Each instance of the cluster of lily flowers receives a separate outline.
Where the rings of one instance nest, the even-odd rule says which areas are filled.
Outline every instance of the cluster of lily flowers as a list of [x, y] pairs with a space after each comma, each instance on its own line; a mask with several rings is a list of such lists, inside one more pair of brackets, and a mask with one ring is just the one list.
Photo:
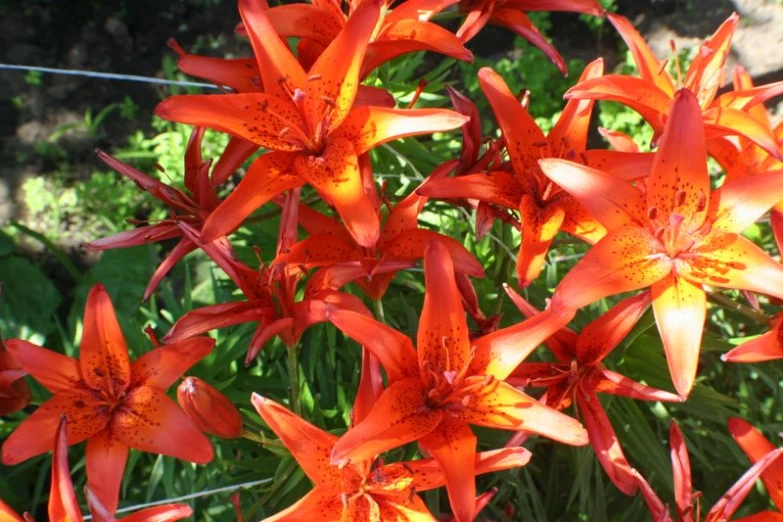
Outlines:
[[[783, 93], [783, 82], [755, 87], [742, 68], [734, 70], [734, 89], [717, 96], [739, 16], [733, 14], [701, 45], [686, 73], [673, 78], [626, 18], [604, 13], [596, 0], [407, 0], [395, 3], [382, 0], [315, 0], [269, 8], [263, 0], [240, 0], [238, 34], [248, 37], [254, 59], [218, 59], [190, 54], [172, 40], [182, 71], [224, 87], [223, 94], [170, 96], [155, 109], [158, 117], [195, 126], [184, 159], [184, 190], [169, 186], [100, 151], [100, 159], [168, 206], [170, 217], [91, 243], [93, 249], [117, 248], [179, 238], [145, 289], [146, 299], [184, 255], [200, 248], [232, 279], [244, 299], [195, 309], [180, 318], [160, 343], [150, 332], [155, 348], [132, 363], [108, 293], [97, 284], [88, 297], [78, 361], [22, 340], [9, 340], [0, 355], [0, 414], [24, 409], [31, 397], [22, 377], [29, 374], [54, 395], [21, 423], [2, 445], [2, 462], [9, 466], [54, 449], [49, 516], [52, 521], [82, 520], [68, 470], [67, 446], [86, 441], [87, 502], [95, 520], [113, 521], [130, 448], [204, 464], [214, 457], [208, 434], [229, 438], [246, 435], [238, 409], [208, 383], [188, 376], [178, 387], [178, 406], [165, 392], [216, 346], [208, 331], [244, 323], [259, 324], [247, 350], [248, 364], [275, 335], [293, 350], [305, 328], [328, 321], [362, 346], [362, 371], [348, 431], [339, 438], [314, 426], [276, 402], [255, 393], [250, 402], [315, 485], [310, 494], [268, 520], [435, 521], [417, 493], [445, 485], [455, 521], [472, 521], [494, 494], [476, 492], [475, 475], [526, 465], [532, 454], [520, 445], [533, 434], [574, 446], [591, 444], [609, 479], [626, 495], [642, 494], [656, 522], [700, 520], [692, 491], [687, 449], [676, 422], [670, 432], [676, 496], [675, 518], [626, 456], [596, 394], [605, 393], [649, 401], [686, 401], [696, 377], [708, 292], [726, 287], [783, 299], [783, 266], [740, 233], [769, 211], [774, 235], [783, 243], [783, 124], [773, 128], [762, 103]], [[571, 91], [559, 120], [546, 136], [527, 111], [529, 99], [512, 92], [496, 71], [482, 68], [478, 79], [503, 135], [497, 139], [484, 139], [476, 105], [455, 89], [448, 92], [455, 110], [399, 108], [388, 91], [361, 83], [379, 65], [411, 51], [428, 50], [466, 61], [473, 57], [464, 44], [488, 22], [507, 27], [537, 45], [565, 73], [565, 62], [524, 13], [537, 9], [573, 11], [607, 17], [630, 49], [640, 76], [605, 75], [601, 58], [589, 64]], [[522, 290], [539, 277], [553, 239], [561, 230], [591, 245], [540, 310], [506, 284], [505, 290], [527, 320], [504, 328], [482, 313], [470, 277], [483, 277], [483, 265], [457, 240], [418, 226], [418, 216], [430, 197], [475, 209], [477, 237], [487, 233], [497, 218], [521, 231], [516, 283]], [[462, 155], [440, 166], [412, 193], [394, 204], [378, 189], [368, 151], [393, 139], [462, 129]], [[783, 452], [742, 419], [730, 419], [728, 428], [753, 465], [705, 515], [710, 522], [728, 521], [760, 477], [778, 510], [783, 512]], [[676, 393], [652, 388], [606, 368], [602, 362], [652, 305]], [[416, 342], [372, 316], [362, 299], [341, 289], [353, 281], [371, 301], [381, 301], [395, 274], [423, 260], [425, 289]], [[587, 134], [595, 100], [612, 100], [633, 108], [653, 127], [655, 152], [645, 153], [626, 135], [601, 129], [612, 150], [587, 150]], [[278, 206], [281, 218], [275, 259], [254, 268], [238, 260], [229, 237], [255, 210], [268, 203]], [[748, 362], [783, 358], [780, 319], [773, 330], [723, 355], [725, 361]], [[632, 293], [577, 333], [566, 327], [580, 308], [621, 293]], [[471, 425], [513, 431], [506, 448], [480, 452]], [[200, 153], [205, 128], [230, 134], [230, 142], [214, 165]], [[167, 505], [138, 512], [124, 520], [177, 520], [192, 514], [186, 505]], [[455, 35], [430, 20], [455, 3], [466, 20]], [[384, 464], [384, 452], [416, 441], [424, 459]], [[260, 149], [241, 181], [221, 200], [221, 186]], [[335, 213], [322, 214], [302, 202], [302, 191], [312, 189]], [[726, 174], [721, 187], [712, 189], [707, 157], [716, 160]], [[555, 362], [525, 362], [542, 342], [553, 353]], [[743, 519], [747, 522], [783, 521], [781, 512], [766, 511]], [[0, 520], [31, 520], [16, 515], [0, 500]], [[574, 404], [583, 423], [562, 412]], [[536, 398], [523, 391], [529, 388], [546, 390]], [[286, 42], [297, 37], [296, 52]]]

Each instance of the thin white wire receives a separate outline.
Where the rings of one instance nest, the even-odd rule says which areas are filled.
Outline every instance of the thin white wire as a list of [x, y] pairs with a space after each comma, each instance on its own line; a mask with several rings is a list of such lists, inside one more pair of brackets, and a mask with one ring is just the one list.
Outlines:
[[[178, 497], [129, 506], [117, 510], [117, 513], [128, 512], [155, 506], [189, 500], [206, 496], [213, 494], [247, 488], [271, 482], [274, 478], [268, 478], [219, 488], [211, 490], [185, 495]], [[85, 520], [91, 519], [92, 515], [84, 515]]]
[[8, 64], [0, 64], [0, 69], [10, 70], [31, 71], [46, 73], [91, 77], [94, 78], [118, 80], [142, 82], [147, 83], [216, 89], [221, 88], [213, 84], [198, 82], [170, 80], [144, 76], [81, 70], [64, 69], [24, 65]]

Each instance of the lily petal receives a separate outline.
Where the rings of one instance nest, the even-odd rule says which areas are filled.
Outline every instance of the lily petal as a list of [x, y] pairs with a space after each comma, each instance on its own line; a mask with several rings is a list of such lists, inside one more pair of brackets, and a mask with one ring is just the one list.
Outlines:
[[134, 361], [131, 367], [131, 374], [134, 385], [149, 386], [165, 390], [173, 384], [189, 369], [211, 352], [215, 345], [215, 340], [207, 337], [197, 337], [188, 339], [157, 348], [143, 355]]
[[249, 322], [268, 322], [273, 320], [278, 316], [274, 308], [274, 303], [270, 300], [254, 300], [248, 301], [222, 303], [199, 308], [187, 313], [177, 321], [169, 332], [164, 336], [163, 341], [171, 343], [177, 343], [194, 336], [203, 334], [212, 330]]
[[424, 257], [426, 246], [431, 243], [438, 242], [445, 246], [452, 261], [455, 271], [473, 277], [480, 278], [484, 277], [484, 268], [476, 259], [459, 241], [430, 230], [416, 229], [402, 232], [390, 240], [382, 251], [382, 255], [384, 255], [389, 259], [397, 259], [413, 261]]
[[114, 308], [109, 295], [101, 284], [95, 284], [88, 295], [83, 322], [83, 333], [80, 348], [80, 361], [81, 375], [89, 387], [119, 393], [126, 389], [130, 381], [130, 365], [128, 352], [123, 333], [120, 328]]
[[710, 38], [701, 45], [690, 65], [684, 83], [685, 87], [691, 91], [698, 94], [698, 100], [701, 106], [706, 107], [713, 99], [718, 89], [722, 86], [724, 77], [723, 72], [725, 62], [731, 50], [731, 43], [733, 35], [739, 23], [739, 15], [735, 12], [726, 19]]
[[642, 78], [654, 84], [670, 97], [674, 95], [675, 87], [670, 76], [666, 72], [661, 62], [654, 54], [641, 35], [625, 17], [611, 13], [607, 13], [607, 17], [623, 39], [632, 55], [635, 64]]
[[352, 311], [332, 308], [327, 311], [326, 316], [337, 328], [369, 350], [378, 358], [385, 370], [391, 383], [416, 376], [418, 372], [417, 361], [417, 355], [409, 338], [392, 328], [362, 314]]
[[613, 230], [624, 225], [643, 223], [646, 207], [643, 194], [631, 184], [599, 170], [566, 160], [556, 159], [543, 159], [538, 162], [544, 174], [580, 202], [590, 214], [609, 230]]
[[738, 480], [719, 500], [708, 513], [705, 522], [717, 522], [730, 519], [739, 507], [754, 486], [760, 475], [772, 466], [779, 466], [779, 460], [783, 454], [783, 448], [778, 448], [765, 456], [759, 460], [747, 471]]
[[590, 441], [599, 461], [614, 485], [626, 495], [634, 495], [639, 487], [631, 471], [631, 467], [625, 456], [615, 431], [612, 426], [607, 415], [596, 394], [592, 391], [587, 393], [577, 393], [577, 402], [588, 432]]
[[515, 175], [501, 171], [494, 171], [485, 173], [469, 174], [452, 178], [436, 179], [417, 189], [417, 193], [425, 196], [444, 199], [457, 198], [476, 199], [511, 209], [517, 209], [523, 193], [522, 188]]
[[357, 154], [360, 155], [384, 143], [406, 137], [447, 131], [458, 128], [468, 121], [468, 117], [453, 111], [442, 109], [401, 109], [373, 106], [362, 106], [351, 111], [347, 116], [339, 129], [335, 131], [334, 136], [342, 135], [352, 143]]
[[380, 233], [380, 223], [371, 199], [366, 195], [356, 153], [351, 143], [346, 139], [338, 137], [329, 140], [326, 148], [320, 156], [300, 156], [295, 159], [294, 166], [297, 173], [315, 187], [326, 202], [334, 206], [354, 239], [359, 245], [371, 248], [377, 243]]
[[[563, 443], [573, 445], [583, 445], [588, 443], [587, 433], [577, 420], [553, 409], [502, 381], [494, 380], [484, 387], [478, 387], [468, 395], [468, 399], [464, 409], [459, 412], [459, 417], [464, 421], [472, 424], [500, 429], [522, 430], [532, 432]], [[481, 382], [485, 377], [471, 377], [473, 384]]]
[[144, 291], [143, 300], [147, 300], [152, 295], [159, 284], [165, 277], [184, 256], [196, 249], [196, 245], [188, 237], [183, 237], [171, 251], [160, 265], [156, 269], [150, 279]]
[[201, 232], [201, 237], [203, 241], [208, 243], [235, 230], [247, 216], [279, 194], [289, 189], [304, 185], [306, 180], [294, 173], [294, 161], [295, 155], [278, 152], [270, 152], [261, 156], [252, 163], [245, 176], [234, 191], [213, 211], [205, 222]]
[[278, 513], [270, 517], [265, 518], [263, 522], [332, 522], [340, 520], [344, 511], [344, 507], [339, 494], [335, 494], [333, 490], [326, 488], [315, 487], [298, 501], [289, 507]]
[[23, 368], [50, 392], [54, 394], [71, 389], [82, 378], [79, 364], [77, 360], [22, 340], [12, 339], [5, 342], [8, 351], [18, 364]]
[[417, 333], [417, 352], [422, 381], [429, 382], [433, 371], [437, 373], [454, 372], [455, 375], [470, 363], [471, 355], [468, 327], [459, 291], [455, 280], [453, 264], [447, 247], [438, 240], [427, 245], [424, 253], [425, 295]]
[[553, 302], [575, 310], [607, 296], [644, 288], [666, 277], [672, 269], [672, 263], [670, 259], [657, 256], [658, 240], [646, 229], [634, 226], [623, 226], [612, 231], [589, 250], [585, 256], [570, 270], [560, 283], [553, 296]]
[[749, 240], [737, 234], [724, 232], [714, 228], [703, 241], [690, 250], [695, 256], [678, 268], [680, 274], [697, 284], [708, 284], [720, 287], [740, 289], [783, 298], [783, 265], [775, 261], [760, 248]]
[[512, 326], [498, 330], [473, 341], [474, 356], [470, 368], [470, 374], [491, 376], [500, 381], [505, 380], [524, 359], [537, 347], [553, 334], [563, 327], [573, 318], [574, 310], [557, 311], [547, 309], [536, 316]]
[[475, 462], [477, 439], [466, 423], [451, 417], [445, 417], [438, 427], [420, 439], [419, 443], [438, 463], [442, 468], [452, 511], [457, 522], [468, 522], [474, 520], [476, 488], [475, 483]]
[[302, 146], [288, 139], [288, 133], [293, 134], [307, 128], [293, 102], [265, 93], [244, 93], [242, 94], [185, 95], [172, 96], [160, 103], [155, 109], [155, 115], [167, 120], [214, 129], [276, 151], [294, 151], [301, 150]]
[[560, 229], [565, 217], [564, 209], [554, 202], [541, 207], [533, 196], [526, 194], [521, 197], [520, 206], [520, 220], [523, 226], [522, 237], [517, 263], [517, 275], [520, 287], [526, 287], [540, 275], [549, 247]]
[[258, 413], [281, 440], [284, 445], [288, 448], [303, 470], [316, 485], [331, 490], [336, 493], [345, 491], [344, 476], [343, 471], [329, 463], [330, 455], [338, 437], [321, 430], [297, 416], [285, 408], [273, 401], [254, 393], [250, 400]]
[[443, 411], [430, 409], [426, 405], [428, 398], [428, 390], [418, 377], [399, 380], [388, 386], [365, 419], [351, 429], [337, 441], [332, 453], [331, 460], [332, 465], [341, 465], [350, 462], [360, 462], [368, 460], [383, 452], [419, 439], [436, 428], [444, 417]]
[[723, 135], [738, 135], [744, 137], [753, 142], [779, 160], [783, 161], [783, 155], [775, 135], [769, 127], [745, 112], [728, 107], [714, 107], [705, 111], [703, 115], [705, 127], [709, 132], [710, 138]]
[[688, 513], [692, 510], [693, 503], [692, 492], [692, 481], [690, 461], [684, 438], [680, 429], [677, 423], [672, 421], [670, 425], [670, 443], [671, 449], [670, 453], [673, 471], [673, 475], [675, 498], [677, 509], [679, 514]]
[[359, 83], [359, 73], [368, 43], [380, 16], [380, 6], [378, 2], [362, 2], [349, 17], [347, 22], [339, 34], [319, 57], [310, 69], [307, 83], [303, 85], [304, 99], [304, 111], [310, 128], [315, 129], [321, 124], [323, 134], [328, 135], [336, 128], [340, 126], [352, 107]]
[[201, 433], [180, 408], [161, 390], [148, 386], [138, 386], [129, 391], [124, 398], [122, 407], [115, 410], [111, 423], [112, 434], [120, 442], [134, 449], [171, 456], [180, 459], [201, 464], [211, 461], [213, 457], [213, 450], [209, 439]]
[[710, 216], [713, 227], [730, 232], [740, 233], [751, 224], [755, 222], [772, 207], [783, 200], [783, 170], [777, 170], [742, 178], [725, 184], [714, 192], [710, 204]]
[[669, 107], [672, 99], [662, 90], [644, 79], [614, 74], [587, 80], [576, 85], [567, 91], [565, 95], [566, 100], [572, 98], [581, 99], [606, 100], [619, 102], [638, 112], [657, 131], [663, 130], [665, 121], [663, 115], [669, 114]]
[[706, 316], [706, 294], [702, 288], [681, 277], [670, 275], [664, 279], [653, 284], [651, 288], [653, 309], [657, 325], [662, 339], [671, 376], [677, 392], [683, 397], [687, 397], [692, 387], [696, 376], [703, 329]]
[[[733, 438], [750, 460], [754, 464], [777, 448], [758, 430], [746, 421], [739, 418], [730, 418], [728, 422], [728, 428]], [[761, 474], [761, 478], [770, 497], [779, 510], [783, 508], [783, 467], [782, 462], [769, 467]]]
[[674, 402], [682, 402], [682, 397], [669, 392], [644, 385], [618, 373], [602, 368], [600, 371], [600, 375], [595, 378], [593, 382], [594, 389], [599, 393], [603, 393], [643, 400], [651, 401]]
[[783, 358], [783, 345], [781, 341], [783, 337], [781, 330], [781, 321], [776, 321], [772, 330], [756, 338], [741, 344], [728, 352], [721, 357], [724, 361], [741, 363], [754, 362], [762, 362], [779, 359]]
[[188, 53], [172, 38], [167, 41], [167, 45], [178, 54], [177, 66], [184, 73], [213, 83], [219, 86], [226, 86], [237, 92], [257, 92], [262, 88], [261, 77], [256, 60], [252, 58], [229, 59], [204, 56]]
[[293, 92], [305, 84], [306, 80], [306, 73], [281, 37], [277, 33], [269, 18], [268, 9], [260, 2], [253, 0], [240, 0], [238, 6], [240, 14], [258, 64], [265, 93], [283, 99], [289, 99]]
[[244, 163], [259, 147], [253, 142], [232, 136], [223, 152], [212, 170], [211, 177], [213, 186], [218, 186], [225, 182], [229, 177], [237, 171]]
[[580, 365], [589, 364], [601, 361], [627, 336], [647, 309], [651, 301], [649, 292], [644, 292], [638, 295], [623, 300], [607, 312], [584, 327], [581, 331], [576, 344], [576, 348]]
[[86, 467], [88, 479], [88, 485], [90, 489], [100, 501], [101, 505], [110, 513], [116, 513], [123, 474], [126, 466], [129, 450], [128, 446], [113, 438], [111, 430], [107, 428], [90, 438], [87, 443], [86, 456]]
[[480, 86], [491, 106], [506, 141], [506, 146], [515, 172], [520, 174], [526, 172], [528, 168], [534, 167], [540, 156], [539, 144], [547, 143], [543, 133], [527, 110], [520, 104], [501, 76], [491, 68], [483, 67], [478, 74]]
[[5, 441], [2, 447], [2, 462], [7, 465], [13, 465], [50, 450], [54, 447], [57, 429], [62, 417], [66, 416], [67, 426], [68, 444], [76, 444], [93, 436], [105, 428], [110, 419], [108, 409], [102, 401], [98, 400], [92, 391], [81, 388], [73, 388], [56, 394], [38, 408], [17, 427]]
[[67, 459], [67, 452], [68, 444], [66, 434], [66, 421], [63, 417], [58, 424], [55, 440], [52, 464], [51, 489], [48, 511], [49, 519], [58, 522], [82, 522], [83, 518], [74, 491]]
[[161, 241], [177, 237], [183, 234], [175, 224], [156, 224], [158, 225], [145, 226], [111, 235], [88, 243], [87, 247], [92, 250], [103, 250], [115, 248], [123, 248]]
[[567, 67], [565, 61], [555, 48], [537, 28], [523, 11], [513, 8], [498, 7], [492, 12], [491, 19], [492, 23], [506, 28], [514, 32], [527, 40], [532, 44], [540, 49], [555, 65], [564, 75], [567, 75]]
[[701, 112], [697, 98], [689, 91], [681, 88], [675, 95], [665, 129], [659, 145], [647, 184], [647, 207], [655, 210], [659, 219], [666, 220], [675, 213], [686, 218], [683, 224], [684, 230], [696, 230], [703, 224], [708, 208], [707, 204], [710, 194], [710, 181], [705, 158], [707, 154]]
[[[566, 151], [582, 152], [586, 149], [587, 138], [594, 100], [585, 100], [569, 99], [557, 122], [548, 134], [546, 139], [553, 151], [561, 148]], [[599, 77], [603, 74], [604, 66], [603, 58], [598, 58], [587, 65], [579, 78], [579, 82]]]

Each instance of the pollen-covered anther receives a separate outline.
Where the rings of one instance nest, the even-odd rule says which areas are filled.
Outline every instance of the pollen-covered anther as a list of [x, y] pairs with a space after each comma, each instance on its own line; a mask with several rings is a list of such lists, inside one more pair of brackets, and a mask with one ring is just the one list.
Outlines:
[[293, 93], [292, 97], [293, 103], [297, 104], [301, 103], [305, 98], [306, 94], [302, 89], [296, 88]]
[[444, 377], [448, 383], [449, 384], [453, 384], [458, 374], [458, 372], [451, 370], [447, 371], [444, 371], [443, 374]]
[[656, 219], [658, 215], [658, 211], [657, 207], [653, 206], [652, 206], [648, 208], [647, 217], [649, 221], [652, 221]]
[[707, 196], [705, 192], [701, 191], [698, 198], [697, 205], [697, 212], [701, 212], [705, 210], [707, 206]]
[[685, 191], [681, 190], [677, 192], [676, 197], [676, 206], [680, 206], [684, 205], [685, 202], [687, 197], [687, 193]]
[[318, 98], [332, 109], [336, 107], [336, 103], [333, 99], [326, 96], [321, 96]]

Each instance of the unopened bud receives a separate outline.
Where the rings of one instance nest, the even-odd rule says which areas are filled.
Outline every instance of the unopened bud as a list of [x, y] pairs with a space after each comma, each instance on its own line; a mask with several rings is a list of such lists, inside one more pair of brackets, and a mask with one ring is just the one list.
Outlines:
[[226, 396], [204, 381], [195, 377], [186, 377], [177, 389], [177, 398], [181, 407], [190, 419], [201, 431], [224, 438], [238, 438], [242, 431], [242, 418], [236, 407]]

